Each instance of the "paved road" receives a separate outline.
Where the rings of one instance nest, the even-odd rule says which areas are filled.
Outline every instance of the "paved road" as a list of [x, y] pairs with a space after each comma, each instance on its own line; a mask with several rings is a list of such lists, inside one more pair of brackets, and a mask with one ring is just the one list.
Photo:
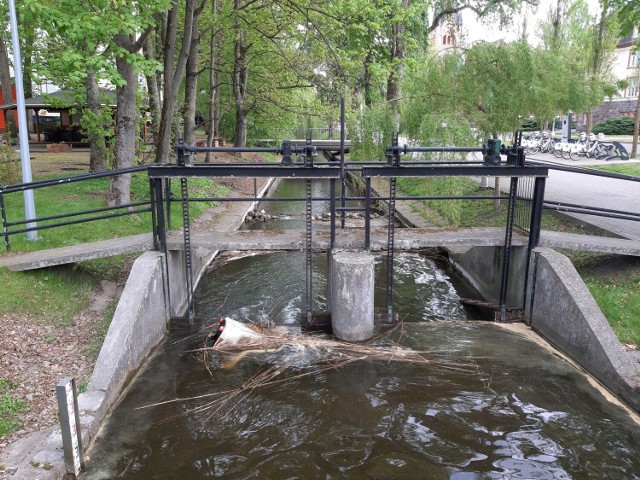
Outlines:
[[[635, 182], [599, 177], [592, 175], [560, 171], [551, 169], [546, 185], [545, 200], [570, 203], [631, 212], [640, 214], [640, 182]], [[572, 214], [572, 216], [622, 237], [634, 240], [640, 240], [640, 221], [621, 220], [590, 215]], [[609, 165], [617, 162], [601, 160], [583, 159], [576, 161], [559, 159], [550, 154], [535, 154], [527, 156], [527, 160], [539, 160], [546, 163], [573, 166], [577, 167], [599, 165]], [[626, 161], [621, 163], [640, 163], [636, 161]]]

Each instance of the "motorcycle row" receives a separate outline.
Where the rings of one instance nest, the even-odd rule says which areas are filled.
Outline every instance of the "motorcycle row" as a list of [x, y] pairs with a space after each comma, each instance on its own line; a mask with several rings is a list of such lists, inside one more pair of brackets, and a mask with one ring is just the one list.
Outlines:
[[523, 134], [522, 146], [525, 148], [525, 153], [550, 153], [559, 158], [578, 160], [583, 157], [594, 158], [602, 160], [613, 154], [614, 145], [606, 142], [603, 132], [596, 135], [592, 133], [588, 136], [584, 132], [580, 134], [579, 139], [574, 143], [555, 141], [552, 132], [532, 132]]

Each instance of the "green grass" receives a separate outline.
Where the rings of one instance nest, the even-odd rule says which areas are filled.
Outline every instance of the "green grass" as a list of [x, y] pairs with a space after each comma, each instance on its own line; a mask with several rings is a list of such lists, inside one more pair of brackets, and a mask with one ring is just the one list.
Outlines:
[[11, 392], [11, 385], [7, 380], [0, 378], [0, 437], [1, 437], [12, 431], [21, 425], [19, 418], [20, 414], [28, 409], [28, 404], [22, 400], [12, 397]]
[[640, 345], [640, 272], [635, 272], [635, 274], [626, 276], [615, 276], [611, 278], [604, 279], [586, 278], [585, 281], [592, 295], [608, 320], [617, 336], [622, 343]]
[[0, 284], [2, 284], [2, 295], [0, 295], [0, 312], [33, 316], [39, 320], [62, 326], [68, 326], [72, 324], [73, 317], [87, 305], [91, 296], [91, 292], [96, 282], [94, 278], [76, 271], [71, 267], [59, 267], [26, 272], [10, 272], [4, 269], [0, 269]]
[[[26, 240], [25, 235], [21, 234], [14, 235], [10, 237], [12, 251], [31, 251], [58, 247], [143, 233], [151, 231], [151, 212], [131, 215], [48, 229], [38, 230], [39, 239], [35, 241]], [[34, 191], [36, 216], [40, 218], [86, 210], [102, 208], [107, 206], [108, 179], [103, 178], [42, 188]], [[210, 179], [189, 179], [189, 198], [198, 198], [222, 196], [229, 190]], [[5, 194], [5, 205], [9, 222], [24, 219], [23, 193]], [[131, 197], [133, 202], [149, 200], [149, 186], [146, 173], [133, 174], [131, 185]], [[190, 216], [196, 218], [211, 205], [211, 202], [190, 202]], [[172, 225], [181, 225], [181, 208], [172, 208]], [[179, 182], [174, 181], [171, 188], [175, 196], [179, 197]], [[68, 218], [71, 220], [83, 218], [83, 216]], [[43, 226], [50, 222], [39, 222]], [[64, 220], [53, 220], [57, 222]]]
[[615, 164], [604, 166], [591, 167], [598, 170], [616, 173], [628, 175], [633, 176], [640, 177], [640, 163], [632, 163], [628, 164]]
[[[420, 202], [424, 207], [419, 212], [427, 221], [437, 226], [459, 228], [486, 227], [504, 227], [506, 223], [507, 209], [508, 204], [507, 200], [501, 200], [498, 208], [494, 208], [494, 200], [431, 200]], [[398, 178], [398, 186], [405, 194], [413, 196], [440, 195], [481, 196], [494, 196], [494, 187], [483, 188], [474, 180], [463, 177], [456, 178]], [[544, 211], [542, 221], [542, 228], [546, 230], [561, 231], [584, 232], [581, 228], [560, 219], [551, 212]], [[507, 182], [506, 178], [500, 181]]]

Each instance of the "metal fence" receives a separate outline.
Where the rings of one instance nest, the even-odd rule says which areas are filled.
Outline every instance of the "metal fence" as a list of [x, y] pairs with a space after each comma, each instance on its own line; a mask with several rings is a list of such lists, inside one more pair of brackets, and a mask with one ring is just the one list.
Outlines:
[[94, 209], [83, 210], [25, 220], [8, 220], [5, 204], [5, 196], [31, 190], [36, 190], [49, 187], [54, 188], [58, 186], [101, 178], [128, 175], [139, 172], [146, 172], [148, 167], [140, 166], [97, 173], [86, 174], [0, 187], [0, 209], [2, 220], [2, 232], [5, 242], [5, 247], [8, 252], [11, 248], [10, 237], [14, 235], [78, 224], [99, 220], [134, 215], [142, 213], [153, 213], [152, 199], [115, 206], [110, 206]]

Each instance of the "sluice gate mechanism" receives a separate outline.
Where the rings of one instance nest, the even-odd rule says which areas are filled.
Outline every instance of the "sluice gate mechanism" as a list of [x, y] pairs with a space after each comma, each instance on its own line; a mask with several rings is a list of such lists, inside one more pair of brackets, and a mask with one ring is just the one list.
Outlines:
[[[193, 321], [194, 316], [193, 301], [192, 250], [188, 204], [194, 201], [272, 201], [268, 198], [258, 198], [254, 192], [254, 198], [190, 198], [188, 194], [188, 179], [196, 177], [236, 177], [305, 179], [305, 198], [290, 198], [286, 200], [305, 202], [304, 250], [305, 254], [305, 301], [304, 324], [312, 330], [317, 319], [326, 324], [326, 313], [313, 311], [313, 251], [319, 249], [314, 243], [312, 204], [317, 201], [328, 201], [330, 205], [330, 227], [328, 252], [336, 248], [336, 228], [344, 229], [346, 212], [358, 211], [364, 218], [363, 239], [359, 250], [365, 252], [371, 250], [371, 202], [385, 202], [388, 210], [386, 254], [386, 324], [393, 322], [393, 265], [395, 245], [395, 209], [397, 200], [439, 200], [466, 199], [473, 200], [502, 199], [508, 201], [507, 216], [504, 232], [499, 301], [495, 306], [495, 320], [504, 322], [513, 317], [513, 305], [507, 306], [507, 294], [513, 234], [514, 228], [528, 235], [528, 256], [538, 244], [545, 182], [549, 169], [539, 165], [527, 165], [519, 136], [515, 136], [515, 146], [505, 146], [498, 140], [491, 140], [479, 147], [428, 147], [399, 145], [397, 136], [386, 150], [386, 159], [360, 162], [345, 160], [344, 116], [342, 116], [342, 133], [339, 145], [332, 145], [333, 153], [322, 160], [317, 159], [317, 150], [329, 147], [308, 139], [304, 142], [285, 141], [278, 147], [201, 147], [182, 145], [176, 147], [176, 163], [153, 166], [148, 169], [149, 179], [154, 196], [153, 229], [155, 249], [166, 250], [171, 203], [180, 202], [182, 207], [184, 264], [188, 293], [188, 318]], [[510, 188], [508, 194], [495, 194], [491, 196], [398, 196], [396, 180], [403, 177], [461, 177], [510, 177]], [[267, 153], [281, 156], [280, 164], [248, 163], [237, 164], [196, 162], [196, 155], [205, 152], [252, 153]], [[348, 196], [345, 187], [349, 175], [359, 175], [364, 186], [364, 196]], [[415, 160], [416, 154], [459, 154], [461, 158], [454, 160]], [[329, 198], [313, 198], [313, 182], [329, 182]], [[388, 180], [388, 196], [373, 193], [371, 182], [376, 177]], [[181, 198], [177, 199], [168, 194], [172, 178], [180, 179]], [[482, 155], [482, 160], [470, 160], [466, 158], [470, 154]], [[349, 206], [350, 201], [364, 202], [363, 206]], [[336, 194], [336, 182], [341, 182], [342, 187], [340, 194]]]

